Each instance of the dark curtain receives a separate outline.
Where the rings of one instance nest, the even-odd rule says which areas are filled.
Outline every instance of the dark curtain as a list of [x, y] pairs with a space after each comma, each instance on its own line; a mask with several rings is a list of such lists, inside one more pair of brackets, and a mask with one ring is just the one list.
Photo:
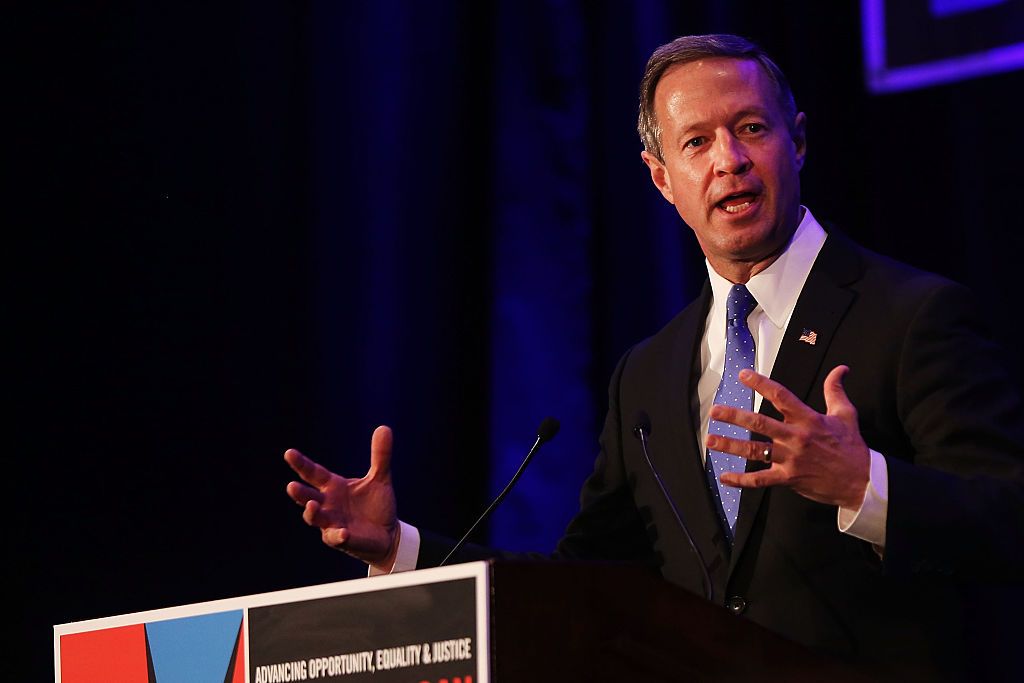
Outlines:
[[1015, 72], [901, 94], [869, 96], [862, 85], [859, 8], [856, 2], [537, 2], [27, 3], [8, 18], [15, 55], [8, 173], [10, 386], [14, 551], [9, 554], [22, 601], [20, 650], [39, 681], [52, 677], [52, 624], [361, 576], [362, 565], [322, 546], [283, 492], [290, 475], [280, 456], [296, 446], [340, 472], [362, 474], [373, 427], [389, 423], [396, 431], [394, 466], [401, 518], [453, 536], [460, 535], [513, 474], [546, 414], [563, 425], [477, 539], [516, 549], [549, 550], [576, 507], [578, 491], [596, 452], [608, 377], [621, 353], [665, 324], [699, 289], [704, 263], [688, 230], [650, 184], [635, 131], [637, 84], [650, 51], [679, 34], [720, 31], [742, 33], [766, 46], [787, 73], [809, 122], [810, 156], [803, 175], [805, 204], [866, 245], [976, 287], [1005, 330], [1007, 373], [1019, 376], [1013, 285], [1024, 240], [1014, 208], [1024, 147], [1014, 117], [1024, 77]]

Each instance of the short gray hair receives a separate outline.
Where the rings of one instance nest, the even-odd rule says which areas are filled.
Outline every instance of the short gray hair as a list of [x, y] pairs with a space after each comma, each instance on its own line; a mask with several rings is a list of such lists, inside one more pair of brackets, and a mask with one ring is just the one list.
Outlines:
[[664, 161], [660, 127], [655, 110], [654, 101], [656, 87], [669, 67], [706, 58], [721, 57], [751, 60], [757, 62], [776, 86], [778, 103], [786, 119], [788, 126], [792, 127], [796, 114], [796, 104], [787, 79], [781, 70], [762, 48], [744, 37], [728, 34], [710, 34], [704, 35], [682, 36], [656, 49], [648, 61], [640, 86], [640, 101], [638, 121], [638, 131], [646, 151], [656, 157], [660, 161]]

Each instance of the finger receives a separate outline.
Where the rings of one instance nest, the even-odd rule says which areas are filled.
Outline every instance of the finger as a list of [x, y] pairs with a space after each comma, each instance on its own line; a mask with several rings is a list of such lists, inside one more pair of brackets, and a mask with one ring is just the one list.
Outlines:
[[287, 494], [299, 505], [304, 506], [309, 500], [315, 500], [322, 505], [323, 500], [323, 496], [319, 490], [305, 485], [295, 481], [292, 481], [287, 485], [286, 490]]
[[314, 500], [310, 500], [305, 503], [302, 518], [310, 526], [318, 526], [318, 517], [320, 509], [320, 505], [318, 501]]
[[331, 547], [340, 548], [349, 540], [350, 534], [347, 528], [334, 527], [322, 529], [322, 539], [324, 543]]
[[390, 466], [393, 443], [393, 432], [386, 424], [376, 427], [371, 439], [370, 466], [367, 477], [386, 482], [390, 480]]
[[739, 378], [742, 383], [755, 391], [771, 402], [785, 418], [795, 417], [813, 411], [801, 401], [791, 392], [781, 384], [763, 375], [748, 369], [740, 370]]
[[738, 488], [761, 488], [779, 485], [788, 483], [788, 477], [780, 468], [773, 466], [771, 468], [754, 472], [739, 473], [725, 472], [720, 477], [721, 483]]
[[851, 417], [856, 419], [856, 409], [846, 394], [843, 381], [850, 368], [844, 364], [833, 368], [825, 379], [823, 388], [827, 414], [842, 417]]
[[769, 461], [773, 455], [771, 450], [772, 446], [771, 442], [758, 441], [743, 439], [737, 439], [716, 435], [708, 435], [706, 442], [707, 447], [713, 450], [733, 454], [751, 460], [765, 462]]
[[330, 471], [305, 456], [296, 449], [287, 449], [284, 454], [284, 459], [301, 478], [308, 483], [320, 489], [329, 482], [332, 475]]
[[784, 423], [762, 414], [725, 405], [713, 405], [709, 413], [710, 417], [717, 421], [729, 423], [769, 437], [776, 441], [781, 440], [788, 435], [789, 429]]
[[334, 515], [324, 511], [320, 503], [315, 500], [308, 500], [304, 508], [302, 516], [307, 525], [319, 528], [323, 531], [331, 528], [335, 528], [338, 523]]

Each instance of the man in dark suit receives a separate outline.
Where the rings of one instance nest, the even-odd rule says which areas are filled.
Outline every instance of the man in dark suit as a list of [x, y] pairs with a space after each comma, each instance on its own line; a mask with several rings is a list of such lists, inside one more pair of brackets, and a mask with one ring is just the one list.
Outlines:
[[[581, 495], [581, 508], [557, 548], [562, 558], [642, 561], [659, 569], [663, 576], [791, 639], [892, 677], [974, 679], [985, 669], [970, 659], [967, 628], [979, 607], [969, 597], [979, 581], [1018, 585], [1024, 566], [1024, 419], [1019, 395], [1004, 375], [996, 348], [986, 341], [969, 293], [953, 283], [862, 250], [835, 230], [826, 231], [800, 200], [799, 174], [806, 150], [805, 116], [797, 111], [783, 73], [759, 48], [736, 36], [688, 36], [661, 47], [650, 59], [641, 88], [640, 130], [653, 183], [694, 232], [707, 260], [709, 279], [700, 297], [658, 334], [629, 350], [613, 375], [600, 455]], [[284, 456], [304, 481], [287, 486], [308, 524], [321, 528], [323, 540], [385, 572], [435, 564], [447, 548], [397, 520], [390, 478], [391, 431], [381, 426], [372, 438], [370, 471], [362, 480], [339, 477], [291, 449]], [[676, 519], [677, 511], [692, 532], [694, 553]], [[642, 423], [652, 470], [634, 430]], [[470, 548], [461, 560], [490, 552]]]

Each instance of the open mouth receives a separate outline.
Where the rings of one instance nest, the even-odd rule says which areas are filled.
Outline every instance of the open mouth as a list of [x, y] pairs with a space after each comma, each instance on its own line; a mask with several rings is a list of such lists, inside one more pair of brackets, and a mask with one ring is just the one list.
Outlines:
[[738, 214], [742, 213], [751, 207], [759, 198], [758, 194], [751, 192], [742, 192], [729, 195], [718, 202], [715, 206], [730, 214]]

